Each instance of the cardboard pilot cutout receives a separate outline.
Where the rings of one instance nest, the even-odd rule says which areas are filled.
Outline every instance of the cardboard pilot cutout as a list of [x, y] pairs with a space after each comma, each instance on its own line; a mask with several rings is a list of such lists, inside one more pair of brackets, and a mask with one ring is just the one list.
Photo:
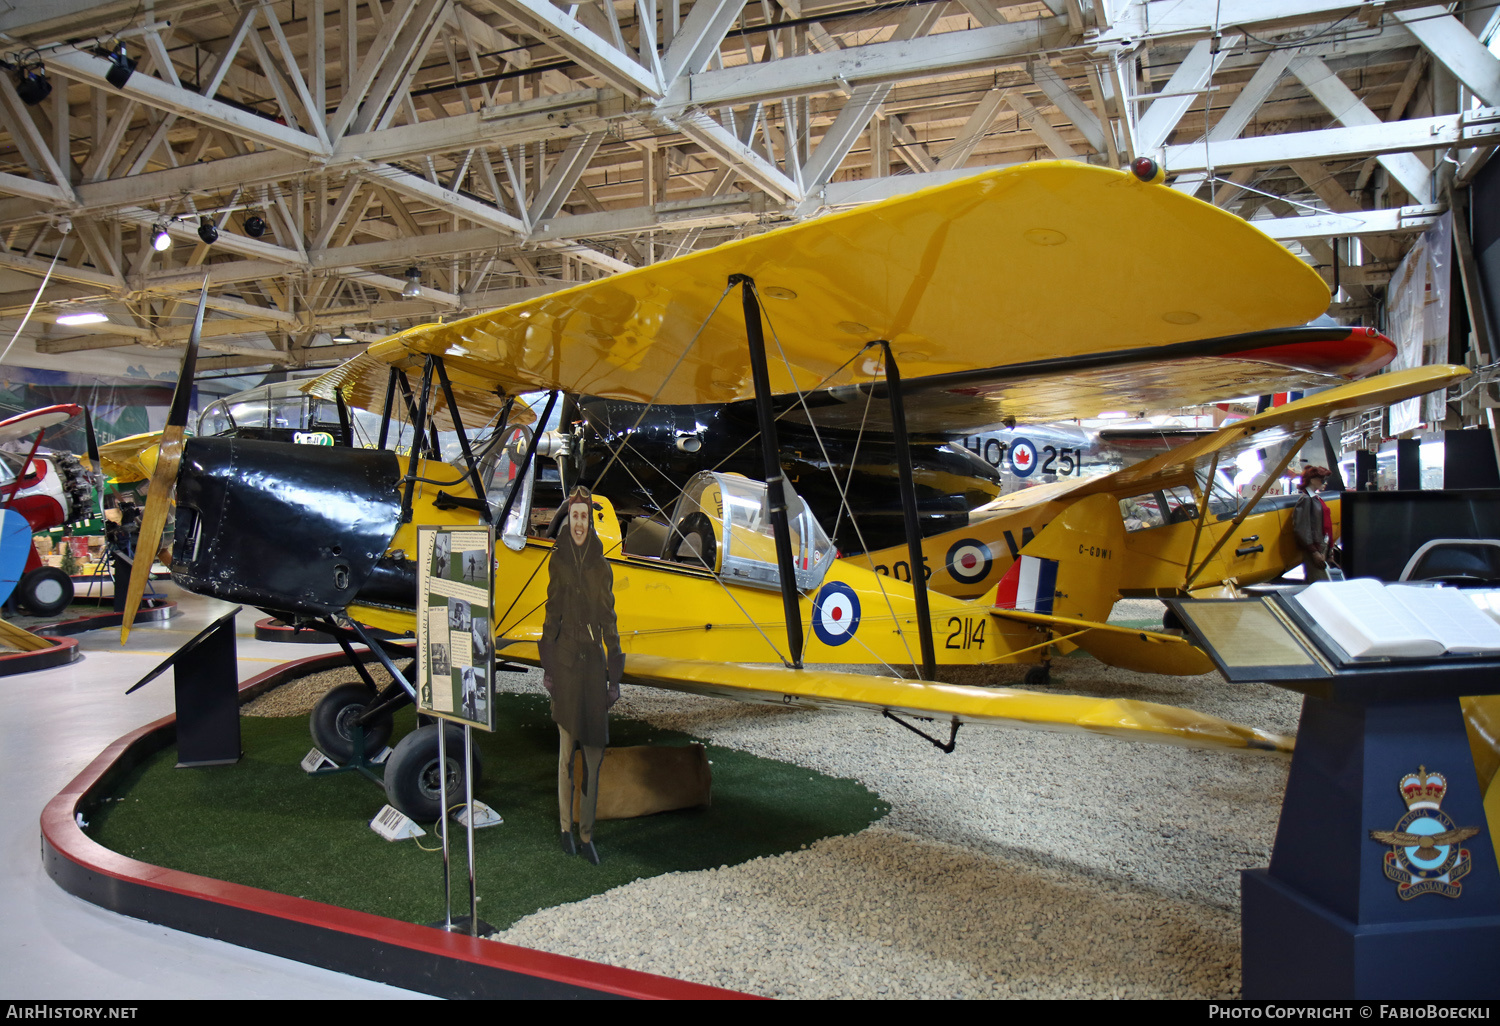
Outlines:
[[[608, 708], [619, 698], [619, 683], [624, 664], [614, 611], [613, 577], [594, 524], [595, 507], [589, 490], [580, 486], [568, 497], [567, 514], [549, 561], [547, 611], [538, 651], [544, 670], [544, 683], [551, 696], [551, 712], [560, 734], [558, 789], [562, 847], [570, 855], [581, 851], [596, 865], [600, 859], [591, 841], [598, 799], [599, 770], [608, 741]], [[579, 846], [575, 846], [572, 832], [574, 749], [581, 749], [583, 762], [578, 829]]]

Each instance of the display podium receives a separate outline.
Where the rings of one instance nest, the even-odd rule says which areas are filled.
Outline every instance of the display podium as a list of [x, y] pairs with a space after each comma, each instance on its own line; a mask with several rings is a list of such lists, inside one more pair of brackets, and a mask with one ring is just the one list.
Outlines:
[[1269, 867], [1242, 872], [1242, 997], [1249, 999], [1460, 999], [1500, 997], [1500, 876], [1458, 697], [1500, 692], [1500, 659], [1489, 657], [1354, 661], [1285, 593], [1257, 599], [1167, 602], [1231, 682], [1265, 682], [1295, 690], [1305, 695], [1292, 763]]

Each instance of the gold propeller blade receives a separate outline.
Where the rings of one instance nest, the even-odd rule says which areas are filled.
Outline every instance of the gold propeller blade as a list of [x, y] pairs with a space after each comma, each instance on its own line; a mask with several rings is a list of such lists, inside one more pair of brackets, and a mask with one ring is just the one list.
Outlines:
[[181, 458], [185, 429], [181, 426], [169, 425], [164, 432], [155, 469], [151, 477], [130, 576], [121, 635], [122, 645], [128, 640], [131, 625], [140, 606], [171, 507], [177, 472]]
[[132, 566], [122, 622], [121, 643], [127, 642], [134, 618], [139, 609], [171, 505], [186, 432], [198, 348], [206, 305], [208, 283], [206, 276], [159, 449], [148, 488], [147, 499]]

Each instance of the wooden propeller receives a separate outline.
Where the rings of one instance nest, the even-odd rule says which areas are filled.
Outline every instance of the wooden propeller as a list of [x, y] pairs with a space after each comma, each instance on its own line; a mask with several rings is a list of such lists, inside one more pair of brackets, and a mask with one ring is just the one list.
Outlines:
[[206, 305], [207, 285], [205, 281], [184, 356], [155, 465], [149, 482], [146, 504], [135, 550], [122, 622], [121, 639], [122, 645], [129, 639], [130, 628], [139, 609], [171, 505], [186, 432], [197, 355]]

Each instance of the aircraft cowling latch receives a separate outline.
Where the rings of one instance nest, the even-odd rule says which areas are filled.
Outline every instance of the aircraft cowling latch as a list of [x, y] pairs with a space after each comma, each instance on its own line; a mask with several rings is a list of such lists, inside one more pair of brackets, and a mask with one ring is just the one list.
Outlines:
[[172, 566], [174, 581], [193, 591], [278, 612], [325, 615], [341, 611], [365, 585], [398, 527], [402, 470], [393, 452], [207, 436], [186, 441], [177, 486], [178, 519]]

